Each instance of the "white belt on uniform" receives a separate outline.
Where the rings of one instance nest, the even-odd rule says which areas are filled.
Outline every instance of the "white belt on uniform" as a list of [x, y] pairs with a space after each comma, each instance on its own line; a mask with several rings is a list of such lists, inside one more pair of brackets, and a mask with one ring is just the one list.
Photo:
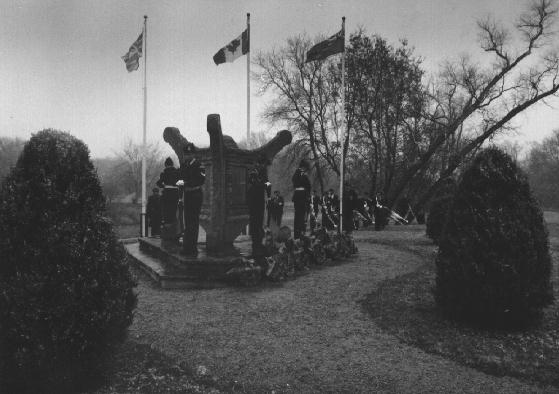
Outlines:
[[303, 191], [306, 189], [303, 187], [299, 187], [294, 189], [297, 191]]

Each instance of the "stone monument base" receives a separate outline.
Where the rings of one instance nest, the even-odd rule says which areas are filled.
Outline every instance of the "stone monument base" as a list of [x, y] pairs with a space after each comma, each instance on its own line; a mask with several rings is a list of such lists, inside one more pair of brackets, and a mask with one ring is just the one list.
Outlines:
[[226, 286], [226, 274], [230, 269], [244, 265], [241, 259], [249, 257], [251, 250], [251, 243], [249, 239], [236, 241], [233, 250], [226, 256], [215, 256], [206, 254], [205, 243], [198, 243], [199, 253], [197, 257], [186, 256], [181, 254], [182, 246], [177, 244], [171, 246], [159, 238], [139, 238], [137, 243], [125, 244], [126, 249], [133, 263], [146, 273], [162, 288], [168, 289], [173, 288], [212, 288]]

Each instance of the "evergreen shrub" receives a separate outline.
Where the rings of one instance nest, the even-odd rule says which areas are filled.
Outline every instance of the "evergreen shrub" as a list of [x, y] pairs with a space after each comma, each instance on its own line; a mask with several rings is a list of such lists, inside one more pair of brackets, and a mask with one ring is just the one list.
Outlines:
[[137, 298], [132, 288], [136, 285], [130, 273], [123, 246], [117, 240], [110, 221], [105, 218], [105, 201], [96, 172], [89, 158], [89, 151], [84, 143], [67, 133], [51, 130], [44, 130], [34, 135], [25, 146], [14, 168], [2, 185], [0, 201], [0, 387], [3, 392], [71, 392], [83, 389], [83, 384], [92, 383], [102, 370], [103, 361], [116, 344], [122, 341], [132, 320]]
[[548, 236], [541, 209], [532, 195], [526, 178], [509, 156], [494, 147], [481, 151], [463, 175], [450, 208], [444, 231], [439, 240], [439, 249], [436, 261], [436, 279], [435, 298], [443, 313], [450, 318], [484, 326], [497, 326], [505, 328], [524, 326], [535, 322], [545, 306], [553, 303], [553, 291], [550, 279], [552, 264], [549, 251]]
[[448, 211], [456, 189], [456, 183], [453, 178], [448, 178], [443, 181], [436, 194], [431, 201], [430, 205], [429, 214], [426, 221], [426, 235], [430, 238], [437, 244], [440, 236], [443, 230]]

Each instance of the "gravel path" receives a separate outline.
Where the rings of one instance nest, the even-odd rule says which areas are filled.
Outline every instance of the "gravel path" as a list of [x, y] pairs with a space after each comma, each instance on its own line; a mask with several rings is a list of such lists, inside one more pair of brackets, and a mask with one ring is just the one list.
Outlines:
[[[372, 291], [380, 281], [415, 270], [423, 264], [422, 257], [412, 251], [385, 244], [398, 237], [395, 231], [381, 232], [384, 244], [369, 242], [380, 233], [356, 232], [359, 255], [345, 263], [316, 270], [278, 286], [255, 290], [229, 288], [209, 290], [165, 291], [153, 288], [142, 279], [139, 285], [139, 303], [131, 334], [137, 341], [151, 344], [171, 357], [194, 366], [205, 365], [218, 379], [238, 381], [245, 391], [262, 392], [331, 392], [446, 393], [450, 392], [489, 393], [538, 392], [538, 388], [512, 378], [491, 376], [403, 344], [377, 327], [362, 310], [359, 301]], [[418, 238], [423, 237], [421, 231], [406, 235]]]

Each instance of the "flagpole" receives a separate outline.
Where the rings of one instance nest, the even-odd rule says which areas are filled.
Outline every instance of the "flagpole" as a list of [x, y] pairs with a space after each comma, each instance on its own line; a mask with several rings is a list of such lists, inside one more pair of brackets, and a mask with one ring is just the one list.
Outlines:
[[342, 146], [340, 165], [340, 195], [339, 204], [340, 202], [339, 211], [340, 211], [339, 224], [338, 232], [341, 234], [343, 230], [343, 199], [344, 177], [344, 167], [345, 159], [344, 155], [345, 145], [345, 82], [345, 15], [342, 19], [342, 29], [344, 44], [342, 55], [342, 92], [341, 96], [342, 100], [341, 118], [342, 116], [341, 129], [342, 133], [341, 134], [342, 141], [341, 148]]
[[250, 13], [247, 13], [247, 34], [248, 38], [249, 46], [247, 54], [247, 144], [248, 146], [250, 135]]
[[147, 114], [147, 43], [147, 15], [144, 15], [144, 30], [143, 35], [144, 49], [143, 53], [144, 59], [144, 70], [143, 103], [143, 133], [142, 156], [141, 170], [142, 184], [142, 222], [141, 237], [147, 236], [146, 231], [146, 225], [147, 221], [146, 214], [146, 136]]

